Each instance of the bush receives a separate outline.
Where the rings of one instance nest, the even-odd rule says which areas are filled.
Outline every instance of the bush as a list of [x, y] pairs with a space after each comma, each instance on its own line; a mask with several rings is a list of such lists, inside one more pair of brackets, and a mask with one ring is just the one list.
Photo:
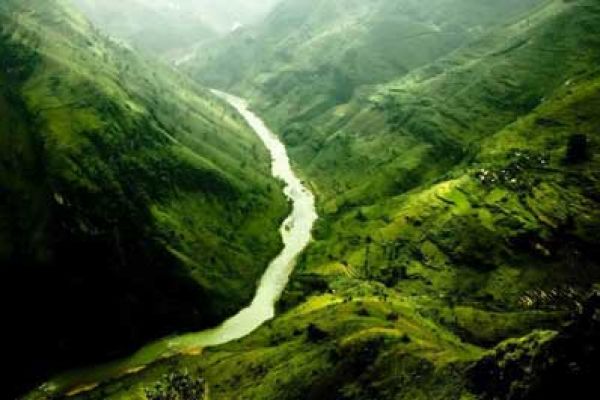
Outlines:
[[145, 389], [145, 392], [147, 400], [201, 400], [205, 398], [206, 392], [204, 379], [198, 377], [196, 378], [189, 375], [187, 371], [176, 371], [165, 375], [154, 387]]
[[328, 333], [312, 323], [308, 325], [307, 332], [307, 337], [310, 342], [318, 342], [324, 340], [328, 335]]
[[583, 134], [572, 134], [569, 138], [565, 160], [566, 163], [571, 164], [579, 163], [588, 160], [588, 140], [587, 135]]

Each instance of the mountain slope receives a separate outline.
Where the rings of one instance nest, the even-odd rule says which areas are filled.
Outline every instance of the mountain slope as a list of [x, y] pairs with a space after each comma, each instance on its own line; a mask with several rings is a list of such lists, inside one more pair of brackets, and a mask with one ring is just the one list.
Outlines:
[[[357, 212], [360, 206], [374, 205], [414, 190], [453, 178], [461, 168], [477, 165], [482, 140], [502, 130], [522, 116], [528, 115], [564, 84], [571, 84], [580, 76], [593, 72], [598, 58], [598, 44], [593, 26], [597, 16], [592, 5], [578, 3], [567, 5], [555, 2], [529, 18], [529, 22], [511, 25], [440, 61], [356, 98], [351, 102], [313, 120], [286, 126], [285, 136], [292, 147], [292, 152], [318, 184], [325, 212], [338, 221]], [[527, 146], [527, 141], [520, 141], [514, 147]], [[565, 146], [567, 139], [554, 145]], [[548, 157], [546, 148], [538, 151]], [[555, 155], [554, 162], [558, 163], [560, 157]], [[390, 210], [389, 218], [396, 213]], [[554, 58], [560, 53], [560, 61]]]
[[[541, 251], [548, 236], [560, 235], [561, 223], [547, 231], [528, 203], [545, 200], [537, 196], [547, 195], [551, 203], [572, 195], [548, 192], [548, 188], [532, 190], [533, 196], [529, 201], [522, 190], [517, 177], [511, 196], [497, 190], [494, 195], [516, 208], [506, 219], [496, 215], [494, 209], [475, 213], [489, 200], [466, 177], [491, 161], [502, 164], [486, 170], [488, 174], [523, 167], [528, 158], [559, 165], [570, 135], [578, 133], [578, 126], [567, 128], [548, 145], [535, 141], [535, 150], [519, 150], [533, 145], [524, 140], [516, 141], [512, 150], [509, 144], [496, 159], [481, 159], [487, 139], [533, 112], [562, 87], [594, 73], [599, 55], [596, 2], [589, 1], [566, 2], [549, 0], [509, 23], [502, 25], [423, 67], [411, 71], [397, 70], [399, 78], [380, 85], [363, 85], [351, 98], [336, 106], [312, 108], [311, 100], [319, 98], [319, 89], [335, 83], [336, 79], [324, 74], [316, 78], [319, 83], [316, 93], [311, 85], [296, 85], [299, 89], [279, 92], [267, 84], [256, 84], [254, 105], [287, 143], [292, 157], [303, 169], [319, 196], [321, 221], [315, 235], [318, 240], [307, 253], [306, 263], [310, 272], [347, 273], [396, 282], [399, 267], [418, 269], [419, 281], [405, 283], [413, 293], [446, 291], [471, 298], [491, 297], [495, 307], [506, 307], [543, 277], [532, 272], [531, 281], [524, 279], [513, 268], [535, 262], [525, 253]], [[462, 282], [454, 267], [442, 275], [439, 263], [453, 265], [470, 265], [484, 270], [473, 275], [480, 280], [477, 291]], [[379, 272], [361, 270], [374, 264], [391, 264]], [[497, 284], [508, 279], [505, 274], [512, 276], [510, 294]], [[587, 184], [582, 180], [568, 191], [574, 194]], [[479, 246], [496, 248], [492, 253], [478, 252]], [[377, 248], [365, 262], [365, 254], [370, 246]], [[558, 273], [548, 280], [560, 281], [565, 276]], [[576, 241], [588, 241], [587, 234], [581, 233]], [[546, 239], [530, 244], [537, 234]], [[556, 263], [563, 265], [568, 256], [564, 254]], [[392, 247], [394, 260], [385, 260]], [[509, 270], [491, 268], [500, 265], [510, 266]], [[494, 143], [485, 154], [497, 151]], [[581, 199], [582, 208], [587, 209], [587, 200]], [[496, 232], [497, 223], [507, 224]], [[523, 241], [539, 249], [526, 248]], [[478, 232], [479, 238], [471, 237], [470, 232]], [[459, 4], [465, 8], [470, 2], [464, 1]], [[456, 17], [449, 13], [448, 18], [452, 22]]]
[[544, 1], [511, 1], [499, 3], [457, 0], [437, 0], [433, 2], [377, 0], [368, 2], [352, 0], [311, 0], [307, 1], [287, 0], [279, 4], [258, 27], [239, 31], [220, 41], [200, 49], [196, 57], [184, 66], [195, 78], [210, 85], [267, 96], [270, 100], [286, 104], [286, 112], [292, 117], [302, 118], [320, 113], [337, 104], [345, 103], [360, 85], [384, 82], [433, 61], [477, 37], [490, 28], [502, 24]]
[[[600, 279], [598, 228], [600, 224], [598, 157], [600, 90], [600, 5], [596, 0], [549, 1], [510, 23], [501, 25], [441, 58], [381, 85], [363, 86], [341, 105], [310, 114], [285, 113], [300, 101], [297, 92], [289, 93], [290, 100], [271, 98], [263, 86], [254, 103], [287, 142], [295, 160], [319, 196], [321, 220], [314, 242], [304, 255], [281, 302], [278, 318], [237, 343], [157, 362], [141, 372], [109, 383], [78, 398], [87, 399], [139, 397], [165, 374], [184, 369], [206, 379], [211, 398], [296, 399], [535, 399], [566, 394], [583, 398], [584, 389], [594, 388], [598, 330], [598, 294], [586, 301], [587, 294]], [[333, 82], [323, 75], [323, 87]], [[574, 322], [562, 327], [575, 314]]]
[[0, 264], [2, 268], [3, 311], [11, 345], [6, 358], [15, 372], [5, 394], [56, 369], [115, 356], [159, 335], [215, 324], [244, 305], [253, 295], [256, 281], [279, 247], [278, 227], [288, 208], [275, 180], [270, 177], [269, 156], [258, 139], [229, 107], [186, 79], [160, 65], [149, 62], [103, 36], [64, 1], [3, 1], [0, 5], [0, 191]]
[[[378, 228], [383, 224], [371, 214], [376, 208], [364, 210], [369, 219], [364, 233], [389, 240], [402, 237], [397, 258], [388, 259], [392, 251], [381, 252], [379, 240], [371, 246], [370, 271], [364, 270], [364, 248], [343, 254], [349, 262], [322, 265], [306, 259], [307, 268], [297, 274], [282, 304], [290, 309], [244, 341], [201, 354], [157, 363], [147, 372], [101, 387], [116, 400], [141, 391], [164, 373], [177, 369], [197, 370], [209, 382], [213, 398], [327, 399], [333, 392], [345, 399], [368, 399], [493, 398], [499, 394], [505, 396], [514, 378], [521, 393], [542, 391], [547, 397], [554, 368], [566, 368], [572, 376], [559, 375], [579, 384], [562, 389], [573, 395], [594, 386], [593, 376], [583, 363], [579, 374], [567, 366], [585, 356], [593, 364], [593, 356], [580, 355], [579, 341], [554, 344], [555, 331], [542, 331], [493, 346], [505, 338], [522, 336], [537, 328], [558, 329], [568, 310], [579, 309], [589, 283], [598, 280], [596, 229], [598, 224], [597, 144], [593, 161], [560, 167], [566, 148], [556, 147], [556, 165], [540, 168], [523, 157], [516, 161], [527, 168], [517, 177], [519, 183], [540, 181], [522, 204], [517, 198], [526, 192], [507, 181], [479, 183], [478, 170], [396, 200], [403, 206], [394, 225]], [[584, 132], [597, 131], [598, 86], [600, 79], [597, 73], [560, 92], [543, 107], [491, 140], [481, 158], [487, 158], [487, 169], [496, 164], [484, 155], [506, 143], [520, 142], [520, 150], [529, 157], [538, 150], [534, 143], [551, 141], [563, 131], [566, 138], [575, 125]], [[457, 250], [472, 241], [481, 240], [493, 246], [479, 249], [471, 244], [471, 260], [446, 259], [445, 248], [437, 248], [436, 234], [455, 241]], [[521, 260], [521, 267], [501, 264], [490, 271], [480, 260], [497, 261], [497, 244], [512, 241], [510, 262]], [[539, 381], [536, 370], [527, 372], [531, 354], [542, 352]], [[579, 212], [568, 225], [556, 219], [570, 208]], [[506, 226], [529, 223], [512, 238], [505, 236]], [[354, 234], [352, 220], [344, 224], [346, 234]], [[419, 238], [413, 223], [423, 228], [426, 238]], [[565, 125], [543, 126], [545, 121], [559, 121]], [[506, 166], [501, 161], [491, 171], [500, 171]], [[523, 138], [533, 139], [533, 146], [524, 146]], [[97, 399], [98, 391], [80, 398]], [[594, 325], [593, 312], [584, 317]], [[478, 219], [494, 224], [482, 227]], [[594, 350], [593, 337], [585, 336]], [[488, 385], [490, 375], [498, 385]], [[464, 257], [465, 252], [458, 250], [455, 256]], [[580, 126], [579, 119], [589, 121]]]

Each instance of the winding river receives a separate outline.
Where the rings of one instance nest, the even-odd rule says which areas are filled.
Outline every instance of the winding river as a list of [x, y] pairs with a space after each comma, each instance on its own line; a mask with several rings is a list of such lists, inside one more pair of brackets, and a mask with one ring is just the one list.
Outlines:
[[251, 304], [217, 327], [200, 332], [166, 338], [145, 346], [133, 355], [127, 358], [87, 369], [74, 371], [63, 374], [44, 384], [25, 398], [32, 399], [40, 399], [52, 394], [60, 393], [75, 394], [93, 389], [101, 383], [113, 378], [138, 372], [154, 361], [180, 354], [199, 354], [203, 348], [224, 344], [247, 336], [275, 315], [275, 304], [286, 287], [297, 257], [310, 242], [312, 228], [318, 217], [316, 212], [314, 196], [295, 174], [291, 167], [285, 146], [280, 141], [267, 127], [261, 119], [248, 109], [248, 104], [245, 100], [223, 92], [213, 90], [214, 94], [226, 101], [240, 113], [266, 146], [271, 155], [273, 176], [285, 182], [284, 194], [293, 202], [292, 212], [284, 222], [280, 230], [284, 245], [279, 255], [271, 261], [260, 281], [254, 298]]

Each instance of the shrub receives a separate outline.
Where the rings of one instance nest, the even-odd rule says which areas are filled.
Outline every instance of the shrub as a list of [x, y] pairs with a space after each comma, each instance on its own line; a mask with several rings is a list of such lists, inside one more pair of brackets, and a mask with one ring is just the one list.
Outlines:
[[318, 342], [323, 340], [328, 337], [328, 333], [314, 324], [312, 323], [308, 325], [307, 330], [307, 337], [310, 342]]
[[146, 388], [145, 392], [147, 400], [204, 400], [206, 393], [204, 379], [190, 376], [187, 371], [175, 371], [168, 374], [164, 375], [162, 379], [156, 383], [154, 387]]
[[588, 160], [588, 140], [587, 135], [583, 134], [572, 134], [569, 138], [565, 160], [566, 163], [571, 164], [579, 163]]

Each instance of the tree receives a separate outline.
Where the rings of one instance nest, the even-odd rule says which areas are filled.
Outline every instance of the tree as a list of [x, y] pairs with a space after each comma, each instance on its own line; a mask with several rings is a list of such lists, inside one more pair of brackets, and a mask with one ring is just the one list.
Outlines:
[[574, 164], [582, 162], [588, 160], [588, 140], [587, 135], [583, 134], [572, 134], [569, 138], [566, 155], [565, 158], [565, 162], [569, 164]]
[[187, 371], [175, 371], [168, 374], [164, 375], [162, 379], [151, 388], [146, 388], [145, 392], [147, 400], [201, 400], [205, 399], [206, 393], [206, 386], [203, 378], [190, 376]]
[[313, 323], [311, 323], [307, 328], [307, 337], [309, 341], [315, 343], [320, 341], [324, 339], [328, 336], [327, 332], [323, 330]]

